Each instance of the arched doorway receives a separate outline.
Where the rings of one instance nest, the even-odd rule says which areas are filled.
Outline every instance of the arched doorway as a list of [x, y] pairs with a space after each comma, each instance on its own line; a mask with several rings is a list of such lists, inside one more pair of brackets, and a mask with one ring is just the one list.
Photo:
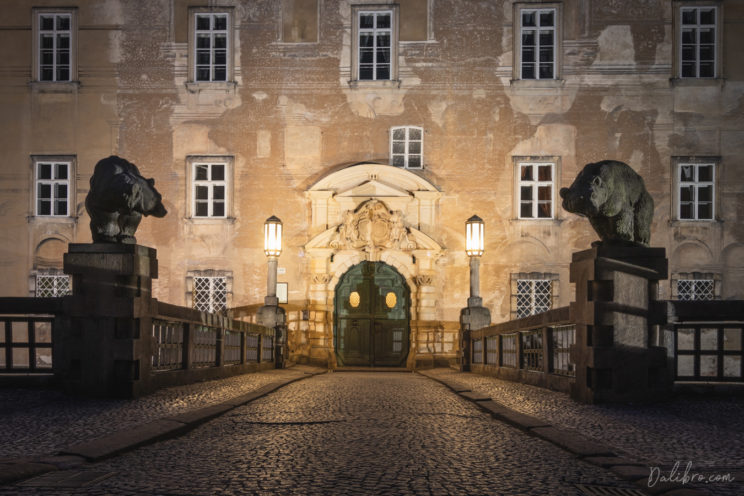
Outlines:
[[382, 262], [364, 261], [350, 268], [340, 279], [335, 289], [334, 306], [334, 347], [339, 365], [354, 366], [404, 366], [408, 355], [410, 324], [410, 291], [403, 276], [393, 267]]

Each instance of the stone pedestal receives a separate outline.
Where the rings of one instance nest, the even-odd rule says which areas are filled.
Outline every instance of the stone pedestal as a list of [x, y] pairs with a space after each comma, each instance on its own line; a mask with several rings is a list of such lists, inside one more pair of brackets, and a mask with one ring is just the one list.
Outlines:
[[664, 248], [623, 247], [602, 245], [574, 254], [570, 268], [570, 281], [576, 283], [576, 301], [571, 304], [571, 313], [576, 325], [576, 343], [570, 350], [576, 369], [576, 378], [570, 393], [575, 400], [588, 403], [639, 401], [654, 399], [671, 390], [670, 376], [667, 370], [666, 351], [663, 347], [652, 346], [650, 340], [650, 327], [664, 321], [664, 309], [656, 303], [659, 280], [668, 278], [668, 263]]
[[262, 326], [274, 329], [275, 368], [284, 368], [287, 357], [286, 347], [287, 343], [287, 335], [286, 314], [284, 309], [278, 306], [278, 298], [269, 296], [265, 298], [265, 305], [260, 308], [257, 313], [257, 323]]
[[486, 308], [482, 306], [482, 298], [471, 296], [468, 300], [468, 306], [462, 309], [460, 315], [461, 340], [460, 344], [461, 348], [460, 367], [460, 371], [470, 371], [470, 365], [472, 357], [470, 355], [470, 332], [491, 325], [491, 318], [490, 311]]
[[138, 357], [151, 355], [149, 334], [154, 301], [151, 297], [152, 279], [157, 278], [156, 249], [138, 245], [94, 243], [90, 244], [71, 244], [64, 258], [64, 272], [72, 276], [73, 295], [65, 298], [65, 317], [59, 317], [54, 329], [54, 370], [68, 392], [99, 396], [114, 396], [131, 397], [141, 394], [143, 385], [139, 378], [149, 375], [150, 363], [141, 363]]

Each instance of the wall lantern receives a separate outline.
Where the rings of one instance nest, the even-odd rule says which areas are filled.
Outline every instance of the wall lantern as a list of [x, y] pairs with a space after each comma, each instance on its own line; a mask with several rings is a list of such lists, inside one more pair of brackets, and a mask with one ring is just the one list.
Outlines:
[[482, 219], [476, 215], [474, 215], [466, 221], [466, 252], [469, 257], [480, 257], [484, 252], [484, 223]]
[[282, 249], [282, 223], [280, 219], [273, 215], [267, 219], [264, 226], [264, 249], [266, 256], [270, 258], [280, 256]]

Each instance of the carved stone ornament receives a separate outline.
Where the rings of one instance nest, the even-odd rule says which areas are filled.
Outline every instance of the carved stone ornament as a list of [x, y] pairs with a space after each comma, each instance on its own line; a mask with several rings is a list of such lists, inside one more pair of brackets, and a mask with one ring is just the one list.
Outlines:
[[427, 286], [431, 286], [433, 281], [433, 277], [430, 275], [418, 275], [413, 278], [415, 282], [418, 287]]
[[332, 275], [328, 274], [315, 274], [312, 276], [312, 280], [313, 284], [320, 284], [324, 285], [329, 283], [332, 279]]
[[346, 210], [343, 215], [343, 220], [330, 242], [330, 246], [335, 249], [356, 249], [371, 253], [379, 252], [385, 249], [394, 249], [404, 251], [416, 250], [416, 243], [409, 238], [410, 230], [404, 226], [402, 212], [389, 210], [384, 203], [373, 199], [364, 203], [354, 211]]

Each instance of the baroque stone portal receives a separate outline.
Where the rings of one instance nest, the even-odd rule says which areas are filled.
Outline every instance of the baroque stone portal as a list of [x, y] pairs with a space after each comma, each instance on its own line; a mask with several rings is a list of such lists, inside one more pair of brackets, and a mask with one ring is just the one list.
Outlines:
[[115, 243], [136, 244], [134, 234], [143, 216], [152, 215], [156, 217], [163, 217], [168, 213], [162, 204], [162, 197], [154, 187], [154, 179], [144, 179], [135, 165], [116, 155], [101, 160], [96, 164], [93, 175], [90, 180], [90, 189], [85, 202], [86, 209], [91, 219], [90, 224], [93, 241], [97, 243]]
[[650, 228], [653, 215], [653, 200], [647, 191], [642, 177], [625, 163], [612, 160], [607, 160], [599, 162], [587, 164], [574, 181], [570, 188], [561, 188], [560, 195], [563, 199], [563, 209], [587, 217], [602, 242], [631, 244], [648, 246], [650, 241]]

